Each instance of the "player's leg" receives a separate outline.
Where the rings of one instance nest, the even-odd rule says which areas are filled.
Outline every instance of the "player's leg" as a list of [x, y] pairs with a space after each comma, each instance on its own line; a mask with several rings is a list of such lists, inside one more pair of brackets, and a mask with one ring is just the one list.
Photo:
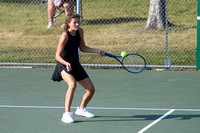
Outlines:
[[89, 103], [93, 96], [95, 92], [95, 88], [90, 78], [88, 78], [90, 77], [86, 78], [80, 81], [78, 81], [80, 85], [82, 85], [86, 91], [82, 99], [82, 101], [80, 107], [78, 107], [75, 113], [78, 115], [79, 115], [87, 117], [94, 117], [94, 114], [90, 113], [86, 108], [87, 104]]
[[65, 102], [65, 113], [64, 113], [62, 118], [61, 120], [66, 123], [73, 123], [74, 121], [71, 116], [73, 115], [70, 113], [70, 109], [74, 94], [76, 87], [76, 82], [73, 76], [72, 75], [67, 73], [63, 70], [61, 73], [61, 75], [63, 79], [68, 85], [68, 89], [66, 93]]
[[87, 105], [93, 96], [95, 92], [95, 88], [90, 78], [88, 78], [90, 77], [86, 78], [80, 81], [78, 81], [80, 85], [84, 87], [83, 88], [87, 91], [86, 92], [83, 97], [82, 102], [80, 106], [80, 109], [84, 109]]
[[61, 75], [63, 79], [68, 85], [68, 89], [66, 93], [65, 102], [65, 112], [70, 112], [70, 109], [74, 94], [76, 87], [76, 82], [73, 76], [72, 75], [67, 73], [63, 70], [61, 73]]
[[56, 8], [54, 4], [54, 0], [48, 0], [48, 9], [47, 7], [48, 17], [49, 21], [48, 26], [47, 28], [51, 28], [53, 25], [53, 19], [55, 15]]

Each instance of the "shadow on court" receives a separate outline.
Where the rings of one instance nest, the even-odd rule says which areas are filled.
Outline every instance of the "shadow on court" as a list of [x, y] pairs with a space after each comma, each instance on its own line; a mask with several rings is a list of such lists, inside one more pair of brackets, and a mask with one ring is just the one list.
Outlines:
[[[166, 119], [170, 119], [183, 120], [189, 120], [194, 118], [198, 118], [199, 120], [200, 116], [200, 115], [170, 115], [166, 117], [162, 120]], [[132, 116], [135, 118], [139, 118], [140, 121], [141, 119], [144, 120], [155, 120], [159, 118], [159, 117], [163, 115], [164, 114], [160, 115], [144, 115]]]
[[[94, 119], [90, 120], [76, 121], [76, 123], [85, 122], [110, 122], [114, 121], [112, 122], [119, 121], [117, 122], [122, 121], [147, 121], [145, 120], [149, 121], [153, 121], [157, 119], [164, 114], [160, 114], [162, 115], [143, 115], [127, 116], [96, 116]], [[184, 120], [192, 120], [190, 119], [196, 118], [200, 119], [200, 115], [170, 115], [166, 117], [162, 120], [169, 119]], [[101, 120], [98, 120], [98, 118], [101, 118]]]

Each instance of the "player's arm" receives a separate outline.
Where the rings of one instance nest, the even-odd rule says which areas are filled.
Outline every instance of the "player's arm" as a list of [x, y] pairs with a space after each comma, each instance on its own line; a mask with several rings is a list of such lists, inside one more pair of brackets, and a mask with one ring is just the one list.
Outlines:
[[61, 56], [61, 54], [68, 40], [68, 36], [67, 33], [63, 32], [61, 36], [60, 37], [56, 52], [56, 57], [55, 55], [56, 60], [62, 64], [66, 65], [67, 70], [70, 71], [71, 70], [71, 66], [69, 62], [65, 61]]
[[84, 33], [82, 28], [80, 28], [79, 31], [81, 39], [80, 44], [80, 50], [83, 52], [95, 53], [104, 54], [104, 51], [99, 49], [92, 48], [85, 45], [84, 37]]

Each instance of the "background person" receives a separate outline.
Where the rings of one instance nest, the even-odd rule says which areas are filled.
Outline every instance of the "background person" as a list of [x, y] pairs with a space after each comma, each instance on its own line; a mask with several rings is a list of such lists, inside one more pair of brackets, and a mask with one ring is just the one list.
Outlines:
[[49, 28], [53, 27], [53, 20], [55, 15], [56, 9], [57, 8], [60, 6], [63, 6], [65, 10], [65, 15], [66, 17], [69, 13], [73, 12], [75, 3], [76, 3], [76, 0], [48, 0], [48, 7], [47, 11], [48, 13], [48, 17], [49, 21], [48, 19], [48, 24], [47, 28]]

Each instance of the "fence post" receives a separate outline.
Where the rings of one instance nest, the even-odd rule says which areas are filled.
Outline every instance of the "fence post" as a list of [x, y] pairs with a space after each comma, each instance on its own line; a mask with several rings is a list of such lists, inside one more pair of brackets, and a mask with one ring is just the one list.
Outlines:
[[80, 15], [80, 0], [77, 0], [76, 3], [76, 13]]
[[197, 15], [197, 53], [196, 57], [197, 55], [196, 60], [196, 69], [199, 70], [200, 70], [200, 0], [198, 0]]
[[[80, 0], [76, 0], [76, 13], [80, 15]], [[79, 60], [80, 64], [81, 63], [80, 56], [80, 47], [78, 50]]]
[[166, 67], [167, 71], [169, 69], [171, 65], [170, 62], [169, 57], [168, 44], [168, 18], [167, 14], [168, 16], [167, 12], [168, 8], [167, 7], [167, 0], [165, 0], [165, 21], [166, 35], [166, 59], [164, 63]]

